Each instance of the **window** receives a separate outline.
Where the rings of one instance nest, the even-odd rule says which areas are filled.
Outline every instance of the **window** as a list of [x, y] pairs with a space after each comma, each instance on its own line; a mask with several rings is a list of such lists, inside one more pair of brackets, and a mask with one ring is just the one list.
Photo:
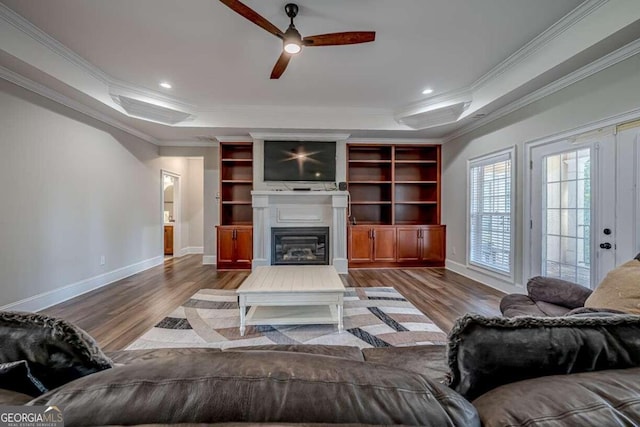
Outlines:
[[515, 155], [515, 149], [508, 150], [468, 161], [468, 186], [469, 190], [468, 217], [469, 240], [468, 247], [468, 260], [469, 264], [484, 268], [503, 275], [513, 277], [513, 234], [514, 226], [513, 162]]

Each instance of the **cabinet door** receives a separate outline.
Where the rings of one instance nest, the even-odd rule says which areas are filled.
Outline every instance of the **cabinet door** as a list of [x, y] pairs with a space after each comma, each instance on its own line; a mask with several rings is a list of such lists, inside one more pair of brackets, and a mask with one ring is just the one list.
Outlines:
[[245, 266], [250, 266], [251, 264], [253, 252], [252, 247], [253, 242], [252, 231], [252, 227], [248, 227], [244, 228], [236, 228], [236, 240], [235, 244], [236, 248], [236, 257], [235, 261], [239, 264], [238, 267]]
[[231, 263], [235, 261], [235, 254], [234, 227], [217, 227], [217, 264]]
[[173, 255], [173, 227], [171, 226], [164, 226], [164, 254], [167, 255]]
[[348, 260], [351, 262], [368, 262], [372, 261], [372, 251], [371, 228], [367, 226], [352, 226], [348, 228]]
[[373, 261], [396, 262], [396, 227], [373, 227], [373, 242], [374, 250]]
[[397, 227], [397, 262], [419, 261], [421, 257], [421, 252], [420, 227]]
[[445, 258], [445, 226], [435, 226], [433, 227], [429, 227], [423, 228], [422, 246], [422, 259], [425, 261], [436, 261], [443, 262]]

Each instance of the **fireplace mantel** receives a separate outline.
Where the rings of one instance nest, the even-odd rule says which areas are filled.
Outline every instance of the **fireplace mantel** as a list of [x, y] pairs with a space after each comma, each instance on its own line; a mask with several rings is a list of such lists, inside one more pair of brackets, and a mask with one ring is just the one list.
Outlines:
[[315, 191], [257, 190], [252, 192], [253, 222], [253, 255], [252, 268], [271, 264], [271, 227], [307, 227], [328, 226], [330, 230], [330, 263], [334, 266], [338, 273], [344, 274], [348, 273], [348, 266], [346, 245], [347, 237], [347, 221], [348, 191]]

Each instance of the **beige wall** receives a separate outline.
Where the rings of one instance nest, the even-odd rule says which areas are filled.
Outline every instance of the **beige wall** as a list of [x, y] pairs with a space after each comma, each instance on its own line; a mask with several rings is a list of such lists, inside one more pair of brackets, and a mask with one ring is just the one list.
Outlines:
[[524, 148], [525, 142], [568, 130], [635, 109], [640, 108], [640, 55], [635, 56], [491, 123], [471, 133], [444, 144], [442, 149], [443, 167], [442, 184], [443, 223], [447, 224], [447, 265], [486, 283], [511, 291], [513, 288], [487, 276], [477, 275], [464, 267], [466, 263], [466, 208], [465, 204], [467, 189], [466, 174], [467, 160], [505, 148], [517, 146], [516, 175], [516, 245], [515, 249], [516, 283], [523, 283], [522, 270], [524, 172]]
[[204, 158], [188, 158], [188, 171], [187, 175], [188, 181], [188, 186], [186, 189], [187, 202], [186, 203], [187, 207], [186, 218], [189, 224], [189, 231], [188, 240], [190, 247], [203, 248], [203, 231], [204, 201], [203, 203], [204, 190], [203, 186], [204, 180]]
[[0, 201], [0, 307], [10, 305], [15, 309], [36, 310], [162, 262], [163, 256], [161, 201], [161, 169], [173, 170], [181, 175], [184, 199], [183, 210], [184, 231], [180, 243], [181, 248], [203, 246], [203, 161], [176, 155], [172, 158], [161, 157], [158, 147], [0, 79], [0, 181]]

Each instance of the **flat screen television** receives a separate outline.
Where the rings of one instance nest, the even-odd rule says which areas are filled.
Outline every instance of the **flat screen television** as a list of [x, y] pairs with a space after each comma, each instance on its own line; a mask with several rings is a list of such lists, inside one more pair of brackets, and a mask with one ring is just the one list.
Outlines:
[[336, 142], [303, 141], [264, 141], [264, 181], [300, 181], [335, 182], [336, 168]]

